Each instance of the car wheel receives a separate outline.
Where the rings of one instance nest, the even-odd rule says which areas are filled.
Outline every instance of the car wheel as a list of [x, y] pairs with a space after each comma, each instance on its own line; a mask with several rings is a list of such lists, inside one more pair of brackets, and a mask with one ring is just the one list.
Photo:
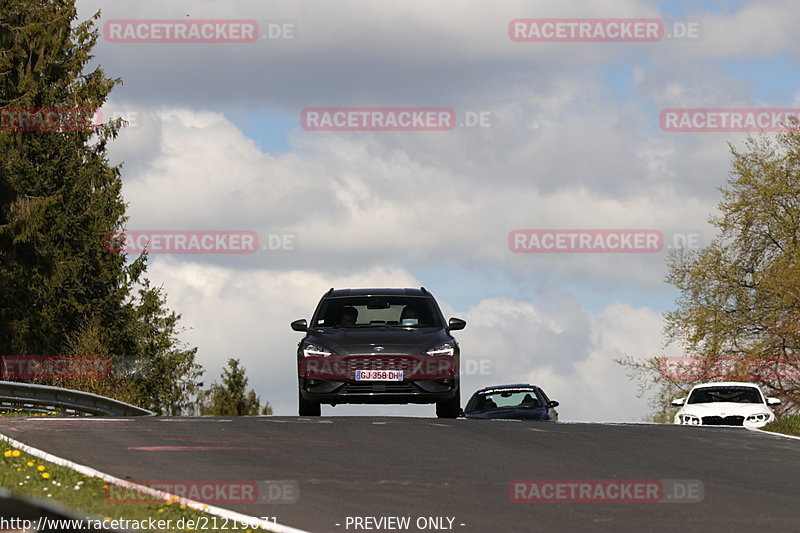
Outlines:
[[436, 413], [438, 418], [457, 418], [461, 412], [460, 401], [460, 389], [457, 389], [454, 397], [448, 400], [436, 401]]
[[299, 416], [321, 416], [321, 406], [319, 402], [305, 400], [298, 391], [298, 410]]

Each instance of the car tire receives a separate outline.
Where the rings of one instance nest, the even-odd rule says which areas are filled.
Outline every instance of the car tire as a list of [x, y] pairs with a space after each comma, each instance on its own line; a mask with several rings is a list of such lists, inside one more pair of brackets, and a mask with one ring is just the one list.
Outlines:
[[298, 412], [299, 416], [321, 416], [321, 404], [318, 402], [307, 400], [303, 398], [301, 393], [298, 393]]
[[436, 414], [438, 418], [457, 418], [461, 412], [460, 399], [460, 387], [452, 399], [437, 401], [436, 404]]

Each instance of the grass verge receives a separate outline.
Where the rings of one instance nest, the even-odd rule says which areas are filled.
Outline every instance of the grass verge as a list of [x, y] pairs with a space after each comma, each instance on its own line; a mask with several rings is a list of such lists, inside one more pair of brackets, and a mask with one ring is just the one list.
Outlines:
[[773, 432], [796, 436], [800, 436], [800, 415], [794, 415], [792, 416], [788, 416], [771, 422], [762, 428], [763, 430]]
[[[130, 489], [121, 489], [99, 478], [81, 474], [75, 471], [37, 458], [1, 442], [0, 447], [0, 485], [15, 495], [55, 502], [72, 510], [75, 515], [93, 520], [117, 521], [128, 520], [128, 529], [143, 531], [230, 531], [251, 532], [264, 530], [252, 527], [246, 528], [230, 520], [192, 509], [173, 500], [156, 502], [152, 496]], [[152, 529], [144, 527], [131, 527], [133, 520], [145, 525], [150, 520], [169, 520], [172, 527]]]

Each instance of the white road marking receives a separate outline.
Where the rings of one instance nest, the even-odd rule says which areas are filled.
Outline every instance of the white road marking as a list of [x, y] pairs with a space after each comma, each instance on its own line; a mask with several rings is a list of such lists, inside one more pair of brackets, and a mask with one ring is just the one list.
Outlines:
[[5, 441], [13, 447], [46, 461], [74, 470], [79, 473], [100, 478], [115, 485], [128, 489], [133, 489], [166, 501], [172, 500], [193, 509], [233, 521], [250, 523], [273, 533], [310, 533], [310, 532], [251, 516], [181, 497], [162, 491], [115, 477], [90, 467], [78, 464], [71, 461], [30, 446], [0, 433], [0, 441]]
[[800, 440], [800, 437], [792, 435], [790, 435], [774, 432], [766, 431], [762, 429], [758, 428], [753, 428], [745, 426], [748, 430], [760, 433], [776, 436], [783, 437], [791, 439]]

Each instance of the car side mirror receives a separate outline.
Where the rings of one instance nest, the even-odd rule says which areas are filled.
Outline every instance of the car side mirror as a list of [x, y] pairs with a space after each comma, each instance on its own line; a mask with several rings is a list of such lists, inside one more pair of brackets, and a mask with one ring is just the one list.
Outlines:
[[307, 321], [304, 319], [300, 319], [292, 322], [291, 323], [291, 328], [295, 331], [299, 331], [304, 332], [308, 330]]
[[547, 405], [548, 407], [553, 408], [551, 407], [556, 407], [560, 405], [558, 401], [549, 401]]
[[460, 330], [464, 329], [466, 325], [466, 321], [458, 318], [450, 318], [448, 324], [448, 330]]
[[681, 398], [679, 399], [674, 399], [671, 403], [672, 406], [674, 406], [678, 407], [683, 406], [685, 402], [685, 398]]
[[768, 397], [767, 400], [767, 405], [779, 405], [781, 404], [781, 400], [778, 398], [772, 397]]

